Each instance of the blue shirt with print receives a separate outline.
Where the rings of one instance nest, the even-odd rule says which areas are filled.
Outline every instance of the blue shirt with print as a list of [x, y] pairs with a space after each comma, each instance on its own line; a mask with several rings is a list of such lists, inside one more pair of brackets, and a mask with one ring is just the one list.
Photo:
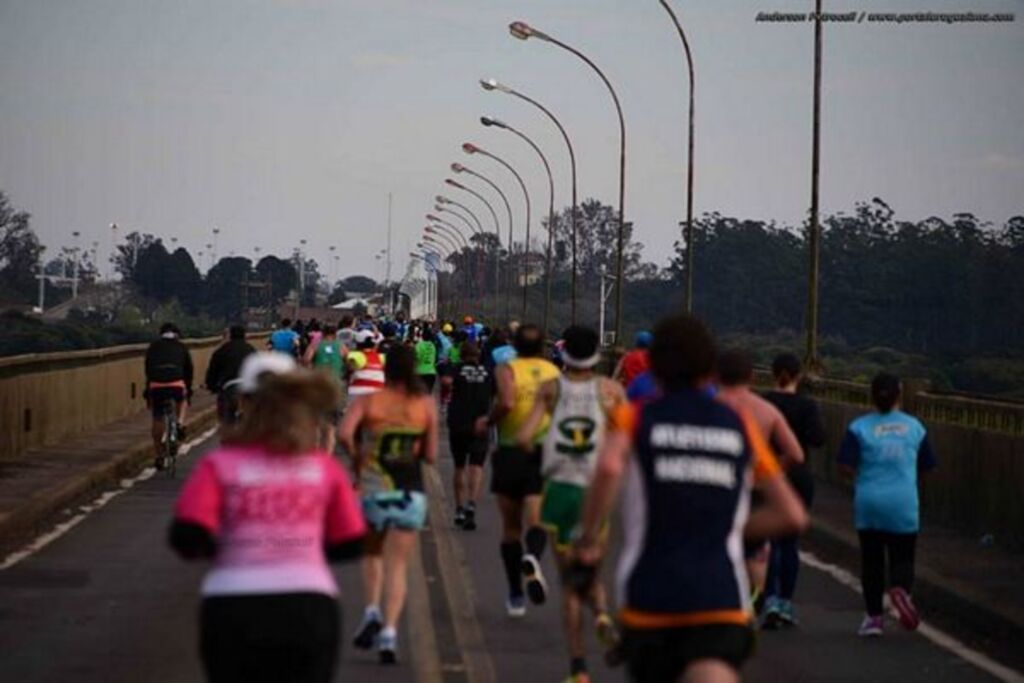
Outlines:
[[283, 328], [277, 330], [271, 334], [270, 341], [272, 350], [294, 355], [295, 351], [295, 343], [298, 338], [298, 334], [294, 330]]
[[856, 468], [854, 503], [855, 525], [858, 530], [875, 530], [896, 533], [916, 533], [920, 527], [919, 510], [918, 472], [936, 466], [925, 428], [919, 420], [901, 411], [893, 411], [885, 414], [873, 413], [862, 416], [851, 423], [842, 443], [839, 458], [840, 463]]

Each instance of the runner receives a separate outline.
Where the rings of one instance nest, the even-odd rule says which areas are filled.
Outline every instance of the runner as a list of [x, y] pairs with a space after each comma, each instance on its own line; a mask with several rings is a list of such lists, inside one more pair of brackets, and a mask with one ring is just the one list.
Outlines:
[[[491, 491], [496, 494], [503, 525], [502, 533], [501, 554], [509, 589], [506, 610], [510, 617], [523, 617], [526, 612], [523, 582], [525, 576], [527, 593], [533, 603], [542, 604], [546, 599], [546, 585], [539, 562], [546, 545], [547, 535], [540, 522], [540, 506], [543, 481], [541, 474], [541, 443], [545, 437], [549, 421], [544, 419], [534, 435], [532, 449], [526, 453], [517, 445], [517, 436], [523, 422], [530, 413], [538, 391], [543, 383], [558, 376], [558, 368], [543, 358], [544, 340], [538, 325], [527, 324], [520, 327], [514, 340], [518, 358], [498, 367], [495, 373], [496, 387], [496, 401], [489, 415], [477, 419], [477, 434], [485, 434], [488, 427], [496, 424], [498, 431], [498, 447], [493, 457]], [[527, 526], [525, 535], [526, 555], [523, 551], [523, 526], [524, 516]]]
[[479, 343], [479, 328], [472, 316], [465, 316], [463, 320], [463, 324], [462, 331], [467, 335], [467, 340], [475, 343]]
[[152, 413], [151, 432], [154, 448], [154, 468], [162, 469], [164, 461], [161, 455], [164, 432], [164, 411], [167, 403], [172, 403], [177, 415], [179, 440], [184, 440], [186, 431], [187, 403], [191, 400], [194, 368], [189, 350], [179, 339], [180, 332], [174, 323], [164, 323], [160, 329], [160, 337], [149, 345], [144, 359], [146, 386], [143, 395]]
[[[366, 602], [362, 621], [354, 638], [355, 647], [368, 650], [376, 640], [381, 664], [391, 664], [397, 661], [397, 627], [406, 596], [408, 559], [415, 547], [416, 535], [426, 521], [427, 503], [423, 488], [422, 462], [433, 465], [437, 455], [438, 433], [436, 406], [415, 371], [416, 357], [411, 349], [399, 346], [391, 352], [386, 368], [386, 387], [379, 392], [361, 397], [348, 408], [339, 429], [342, 445], [353, 458], [363, 499], [363, 512], [372, 531], [363, 564], [364, 591]], [[382, 595], [386, 598], [381, 612]], [[357, 431], [362, 434], [357, 445]]]
[[325, 372], [330, 378], [340, 386], [344, 371], [344, 361], [348, 352], [337, 338], [337, 329], [332, 325], [328, 324], [323, 327], [321, 336], [309, 346], [303, 359], [305, 365], [319, 371]]
[[368, 330], [361, 330], [354, 335], [357, 349], [346, 356], [346, 364], [349, 373], [348, 390], [349, 401], [354, 397], [374, 393], [381, 390], [385, 383], [385, 357], [375, 349], [374, 334]]
[[300, 336], [291, 326], [291, 320], [287, 318], [282, 319], [278, 328], [270, 336], [268, 343], [268, 348], [274, 351], [291, 355], [297, 357], [298, 350], [300, 345]]
[[426, 387], [428, 394], [432, 394], [436, 380], [438, 352], [433, 331], [428, 326], [424, 326], [420, 339], [414, 346], [416, 361], [416, 372]]
[[[608, 436], [598, 456], [597, 468], [586, 498], [573, 575], [578, 591], [589, 591], [600, 557], [602, 528], [624, 477], [626, 481], [622, 504], [624, 540], [618, 571], [620, 618], [625, 628], [622, 649], [634, 681], [731, 683], [739, 680], [739, 670], [754, 648], [749, 589], [739, 550], [742, 536], [761, 538], [792, 533], [806, 526], [807, 516], [754, 422], [705, 394], [715, 363], [714, 342], [706, 327], [694, 317], [683, 314], [662, 320], [655, 329], [651, 350], [652, 369], [665, 394], [647, 403], [622, 405], [612, 416]], [[747, 517], [751, 483], [763, 490], [765, 504]]]
[[[564, 331], [562, 357], [565, 367], [563, 376], [547, 382], [541, 388], [531, 413], [519, 429], [517, 438], [521, 449], [530, 450], [534, 435], [544, 420], [550, 418], [551, 425], [543, 445], [542, 475], [546, 478], [540, 520], [551, 533], [563, 582], [568, 577], [571, 564], [571, 540], [580, 520], [582, 503], [592, 477], [598, 451], [604, 439], [607, 416], [626, 400], [623, 389], [616, 381], [596, 375], [594, 369], [601, 357], [598, 332], [585, 327], [573, 326]], [[590, 593], [582, 598], [569, 586], [563, 586], [562, 599], [564, 626], [570, 658], [570, 683], [585, 683], [589, 681], [585, 657], [581, 603], [585, 601], [594, 613], [598, 638], [610, 652], [618, 646], [614, 625], [609, 613], [603, 582], [593, 581]]]
[[[824, 447], [825, 435], [821, 414], [816, 401], [798, 392], [801, 376], [801, 362], [793, 353], [783, 353], [774, 359], [772, 368], [776, 388], [765, 394], [765, 399], [777, 407], [795, 434], [805, 454], [805, 463], [792, 463], [786, 470], [787, 478], [800, 497], [806, 509], [810, 512], [814, 489], [813, 475], [806, 461], [809, 457], [810, 449]], [[798, 624], [792, 601], [796, 587], [799, 568], [799, 535], [772, 540], [765, 591], [766, 599], [763, 627], [769, 629]]]
[[887, 564], [890, 588], [888, 594], [903, 626], [912, 631], [919, 625], [918, 612], [911, 599], [914, 576], [915, 545], [920, 526], [918, 480], [920, 474], [934, 468], [936, 463], [925, 428], [919, 420], [899, 410], [902, 389], [899, 377], [881, 372], [873, 380], [870, 393], [877, 411], [855, 419], [849, 426], [841, 446], [838, 463], [854, 478], [854, 505], [855, 523], [860, 541], [862, 590], [867, 612], [858, 631], [860, 636], [881, 636], [883, 632], [883, 594], [885, 590]]
[[650, 366], [649, 349], [652, 337], [649, 331], [642, 331], [635, 334], [634, 348], [625, 354], [618, 363], [613, 374], [613, 378], [620, 382], [623, 386], [628, 388], [635, 379], [643, 373], [648, 371]]
[[242, 364], [247, 357], [257, 351], [246, 340], [246, 329], [238, 324], [229, 328], [227, 341], [215, 350], [210, 359], [205, 377], [205, 384], [208, 390], [217, 395], [217, 414], [220, 425], [228, 425], [234, 422], [238, 411], [237, 390], [235, 386]]
[[365, 526], [349, 478], [328, 451], [317, 448], [318, 440], [332, 441], [334, 428], [326, 416], [337, 402], [337, 387], [319, 375], [296, 369], [292, 360], [278, 353], [257, 353], [246, 358], [239, 383], [244, 408], [240, 422], [226, 431], [223, 445], [197, 463], [178, 500], [169, 536], [171, 546], [185, 559], [213, 559], [202, 585], [200, 648], [207, 679], [215, 683], [241, 681], [295, 681], [325, 683], [332, 680], [337, 658], [339, 621], [338, 588], [326, 562], [358, 557]]
[[[777, 453], [783, 468], [804, 462], [803, 449], [780, 411], [749, 388], [753, 378], [753, 363], [749, 355], [742, 351], [733, 349], [722, 353], [718, 359], [718, 374], [719, 384], [717, 398], [737, 411], [748, 414]], [[760, 614], [764, 605], [764, 588], [767, 576], [769, 549], [768, 539], [749, 539], [745, 544], [744, 548], [755, 607]], [[761, 504], [760, 492], [755, 492], [751, 503], [754, 510]]]
[[470, 532], [476, 528], [475, 512], [483, 477], [483, 467], [486, 457], [488, 445], [487, 436], [478, 434], [474, 429], [477, 419], [488, 414], [494, 390], [493, 375], [481, 364], [479, 348], [474, 343], [464, 342], [459, 350], [461, 362], [450, 366], [446, 375], [442, 377], [442, 390], [447, 386], [451, 396], [451, 402], [448, 408], [447, 417], [451, 451], [455, 467], [453, 484], [456, 506], [455, 525]]

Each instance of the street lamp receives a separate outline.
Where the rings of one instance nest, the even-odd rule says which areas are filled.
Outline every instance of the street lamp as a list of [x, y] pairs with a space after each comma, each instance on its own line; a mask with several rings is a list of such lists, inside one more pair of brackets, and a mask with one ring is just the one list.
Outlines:
[[438, 195], [434, 197], [438, 205], [456, 206], [460, 208], [468, 214], [475, 223], [480, 233], [484, 232], [481, 222], [474, 212], [469, 209], [468, 207], [461, 203], [441, 195]]
[[689, 79], [688, 134], [687, 173], [687, 210], [685, 235], [686, 249], [686, 265], [685, 304], [687, 312], [693, 313], [694, 276], [694, 269], [695, 265], [694, 252], [695, 245], [693, 223], [694, 160], [694, 122], [695, 100], [695, 79], [693, 62], [689, 43], [682, 25], [674, 11], [666, 0], [658, 0], [669, 15], [676, 28], [682, 43], [687, 63]]
[[[524, 275], [522, 288], [523, 292], [523, 299], [521, 317], [525, 320], [527, 312], [528, 275], [526, 262], [529, 252], [529, 246], [531, 215], [531, 200], [526, 186], [520, 174], [504, 159], [469, 142], [462, 144], [463, 151], [468, 155], [480, 154], [496, 161], [507, 169], [517, 180], [524, 194], [526, 209], [526, 226], [524, 244]], [[512, 250], [513, 241], [510, 234], [509, 244], [510, 248], [510, 270], [509, 277], [511, 280]]]
[[213, 233], [213, 258], [216, 259], [217, 250], [218, 238], [220, 231], [219, 227], [214, 227], [212, 231]]
[[[516, 97], [532, 105], [541, 111], [555, 124], [565, 141], [569, 154], [571, 174], [571, 214], [570, 218], [571, 244], [571, 302], [570, 317], [572, 324], [576, 323], [577, 297], [577, 182], [576, 162], [574, 150], [571, 140], [561, 123], [551, 111], [537, 101], [494, 79], [479, 80], [481, 87], [486, 91], [496, 91]], [[552, 237], [549, 233], [549, 250]]]
[[624, 206], [625, 190], [625, 167], [626, 133], [624, 118], [618, 96], [608, 79], [592, 60], [578, 50], [559, 40], [520, 21], [510, 24], [509, 29], [512, 36], [521, 40], [536, 38], [555, 45], [573, 54], [594, 70], [604, 83], [610, 93], [618, 116], [620, 132], [619, 187], [619, 216], [616, 261], [617, 268], [616, 279], [616, 344], [621, 340], [623, 292], [624, 288], [624, 244], [625, 222]]
[[[450, 187], [461, 190], [475, 197], [486, 206], [492, 217], [495, 226], [496, 248], [494, 262], [494, 304], [493, 317], [496, 324], [498, 317], [498, 301], [500, 297], [500, 252], [501, 246], [500, 225], [497, 214], [492, 205], [484, 196], [475, 190], [447, 177], [444, 182]], [[481, 240], [481, 249], [486, 257], [486, 242]], [[481, 228], [481, 234], [485, 234], [477, 217], [470, 212], [477, 221]], [[453, 201], [448, 200], [453, 204], [464, 206]]]
[[815, 19], [812, 143], [811, 184], [811, 204], [809, 234], [808, 306], [807, 313], [807, 341], [805, 366], [811, 374], [819, 374], [822, 368], [818, 354], [819, 295], [820, 251], [821, 230], [819, 218], [820, 131], [822, 50], [822, 0], [816, 0]]
[[509, 223], [508, 232], [507, 248], [509, 260], [509, 274], [506, 278], [506, 299], [505, 312], [506, 322], [511, 319], [511, 284], [513, 232], [513, 215], [510, 204], [507, 197], [500, 187], [487, 177], [459, 163], [452, 163], [451, 170], [456, 173], [466, 173], [482, 180], [495, 190], [502, 200], [506, 208]]
[[461, 251], [461, 247], [456, 239], [446, 232], [439, 229], [440, 226], [427, 225], [424, 229], [425, 235], [424, 240], [429, 237], [440, 244], [444, 244], [450, 251], [450, 255], [456, 254]]
[[[470, 220], [460, 213], [447, 208], [440, 204], [435, 204], [433, 208], [439, 213], [446, 213], [458, 218], [470, 229], [470, 234], [477, 234], [477, 228]], [[433, 219], [442, 222], [448, 222], [436, 217]]]
[[469, 243], [464, 234], [459, 228], [452, 223], [439, 218], [431, 214], [426, 215], [427, 220], [433, 221], [434, 224], [426, 227], [436, 228], [443, 231], [456, 241], [457, 250], [461, 251], [463, 247], [469, 249]]
[[[545, 270], [545, 296], [542, 328], [546, 335], [548, 331], [551, 290], [551, 263], [553, 246], [554, 226], [554, 191], [553, 176], [547, 158], [531, 138], [508, 124], [492, 117], [482, 116], [479, 121], [486, 127], [496, 127], [511, 132], [529, 144], [539, 156], [545, 169], [549, 182], [549, 204], [548, 237]], [[528, 270], [524, 268], [524, 270], [528, 279]], [[525, 284], [524, 286], [524, 300], [525, 298]], [[524, 304], [524, 317], [525, 315], [525, 302]]]

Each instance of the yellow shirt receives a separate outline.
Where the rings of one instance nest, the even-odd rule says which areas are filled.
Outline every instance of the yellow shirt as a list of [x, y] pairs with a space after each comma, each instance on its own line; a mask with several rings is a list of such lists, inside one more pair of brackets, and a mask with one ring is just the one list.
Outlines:
[[[517, 432], [531, 412], [541, 386], [546, 382], [559, 376], [560, 372], [554, 364], [542, 358], [517, 358], [506, 364], [513, 373], [515, 392], [515, 401], [511, 411], [502, 418], [498, 426], [499, 445], [515, 445]], [[551, 417], [546, 414], [534, 438], [534, 442], [539, 443], [545, 437]]]

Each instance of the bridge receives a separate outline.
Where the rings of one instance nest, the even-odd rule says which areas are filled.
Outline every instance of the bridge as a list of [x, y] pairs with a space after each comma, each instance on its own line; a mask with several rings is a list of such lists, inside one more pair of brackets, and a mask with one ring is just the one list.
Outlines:
[[[0, 359], [0, 413], [3, 423], [0, 469], [0, 649], [0, 679], [14, 681], [100, 680], [107, 681], [196, 681], [202, 677], [197, 651], [197, 591], [203, 567], [181, 563], [164, 540], [173, 503], [187, 469], [217, 444], [213, 399], [199, 395], [178, 479], [149, 469], [148, 424], [140, 400], [143, 346], [88, 351]], [[820, 489], [803, 549], [799, 629], [761, 633], [757, 653], [744, 673], [748, 681], [1024, 681], [1024, 585], [1020, 584], [1024, 517], [1024, 409], [1014, 404], [910, 391], [910, 407], [927, 421], [942, 465], [925, 487], [916, 597], [926, 621], [915, 634], [890, 629], [882, 640], [864, 641], [854, 635], [862, 612], [850, 501], [831, 464], [845, 421], [867, 408], [864, 386], [831, 380], [811, 386], [824, 409], [830, 442], [811, 457]], [[452, 462], [444, 450], [437, 466], [428, 470], [429, 523], [412, 563], [408, 606], [400, 635], [400, 665], [382, 670], [373, 655], [353, 650], [347, 640], [359, 616], [361, 592], [357, 565], [343, 564], [336, 569], [345, 615], [338, 680], [479, 682], [563, 679], [566, 663], [557, 601], [531, 608], [525, 620], [505, 618], [496, 508], [484, 500], [476, 532], [454, 529], [450, 485]], [[200, 374], [219, 340], [189, 341]], [[626, 681], [622, 669], [609, 669], [591, 656], [594, 681]]]

